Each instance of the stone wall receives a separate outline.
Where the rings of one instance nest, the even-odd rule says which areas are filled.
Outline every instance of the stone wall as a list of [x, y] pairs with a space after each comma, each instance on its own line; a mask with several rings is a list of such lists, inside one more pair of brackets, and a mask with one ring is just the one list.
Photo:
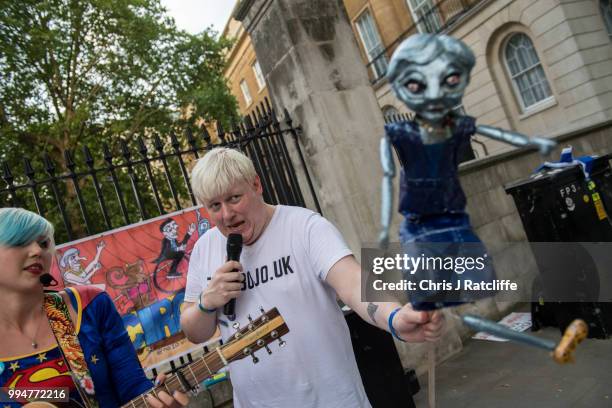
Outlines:
[[[379, 195], [382, 173], [378, 158], [378, 148], [384, 122], [373, 91], [342, 2], [338, 0], [254, 0], [235, 17], [241, 18], [251, 38], [277, 112], [286, 108], [292, 117], [303, 129], [300, 139], [306, 160], [324, 215], [341, 229], [351, 248], [358, 254], [363, 242], [371, 242], [376, 239], [379, 222]], [[307, 185], [304, 179], [300, 178], [300, 184], [305, 191]], [[292, 157], [297, 157], [291, 143]]]

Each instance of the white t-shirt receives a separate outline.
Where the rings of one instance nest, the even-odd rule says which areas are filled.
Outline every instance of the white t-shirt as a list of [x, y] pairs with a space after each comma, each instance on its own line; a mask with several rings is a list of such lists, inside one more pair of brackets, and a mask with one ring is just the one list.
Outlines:
[[[369, 408], [370, 404], [365, 393], [353, 352], [349, 331], [342, 312], [337, 304], [335, 291], [324, 281], [328, 272], [335, 263], [351, 253], [338, 230], [319, 214], [306, 209], [279, 205], [275, 209], [270, 223], [256, 242], [243, 248], [240, 260], [246, 277], [246, 286], [236, 302], [236, 321], [244, 328], [248, 323], [247, 315], [258, 317], [260, 305], [266, 311], [276, 306], [290, 330], [283, 338], [287, 345], [280, 349], [277, 342], [271, 344], [272, 356], [263, 350], [256, 353], [260, 362], [254, 365], [250, 357], [229, 364], [234, 393], [234, 407], [239, 408], [256, 407], [277, 408]], [[197, 303], [199, 294], [207, 285], [214, 272], [226, 261], [226, 238], [214, 227], [198, 240], [191, 255], [185, 297], [185, 301]], [[224, 341], [235, 332], [223, 314], [219, 313], [221, 333]]]

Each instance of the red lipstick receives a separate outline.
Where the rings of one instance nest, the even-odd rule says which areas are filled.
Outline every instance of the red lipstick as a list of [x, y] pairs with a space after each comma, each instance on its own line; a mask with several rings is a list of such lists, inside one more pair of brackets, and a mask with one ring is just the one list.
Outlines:
[[35, 263], [30, 265], [25, 268], [24, 269], [34, 274], [39, 275], [43, 273], [43, 268], [42, 264], [38, 263]]

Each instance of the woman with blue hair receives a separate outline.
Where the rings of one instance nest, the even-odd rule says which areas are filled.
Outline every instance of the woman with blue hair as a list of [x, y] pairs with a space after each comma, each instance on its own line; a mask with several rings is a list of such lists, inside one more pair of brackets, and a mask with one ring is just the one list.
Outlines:
[[[151, 390], [153, 384], [146, 378], [121, 318], [107, 294], [96, 288], [85, 286], [69, 288], [61, 292], [46, 292], [43, 287], [49, 282], [52, 259], [54, 251], [53, 226], [41, 216], [21, 208], [1, 208], [0, 213], [0, 298], [3, 304], [0, 308], [0, 325], [3, 335], [0, 339], [0, 387], [22, 389], [67, 389], [70, 407], [118, 407]], [[187, 405], [188, 399], [184, 394], [175, 393], [174, 398], [164, 392], [158, 392], [157, 397], [147, 396], [147, 402], [154, 407], [175, 407]], [[28, 401], [8, 399], [6, 395], [1, 397], [4, 406], [21, 406]]]

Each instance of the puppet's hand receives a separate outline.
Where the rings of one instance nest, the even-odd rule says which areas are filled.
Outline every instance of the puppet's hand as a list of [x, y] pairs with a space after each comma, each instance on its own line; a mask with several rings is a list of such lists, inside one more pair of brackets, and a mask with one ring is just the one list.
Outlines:
[[530, 144], [538, 147], [540, 154], [544, 155], [548, 155], [556, 146], [558, 144], [554, 141], [547, 138], [539, 137], [534, 137], [530, 139]]
[[395, 315], [392, 323], [395, 330], [399, 337], [405, 341], [410, 342], [421, 342], [426, 341], [435, 342], [440, 338], [444, 324], [444, 318], [441, 310], [432, 311], [432, 312], [417, 311], [413, 310], [411, 304], [406, 304]]

